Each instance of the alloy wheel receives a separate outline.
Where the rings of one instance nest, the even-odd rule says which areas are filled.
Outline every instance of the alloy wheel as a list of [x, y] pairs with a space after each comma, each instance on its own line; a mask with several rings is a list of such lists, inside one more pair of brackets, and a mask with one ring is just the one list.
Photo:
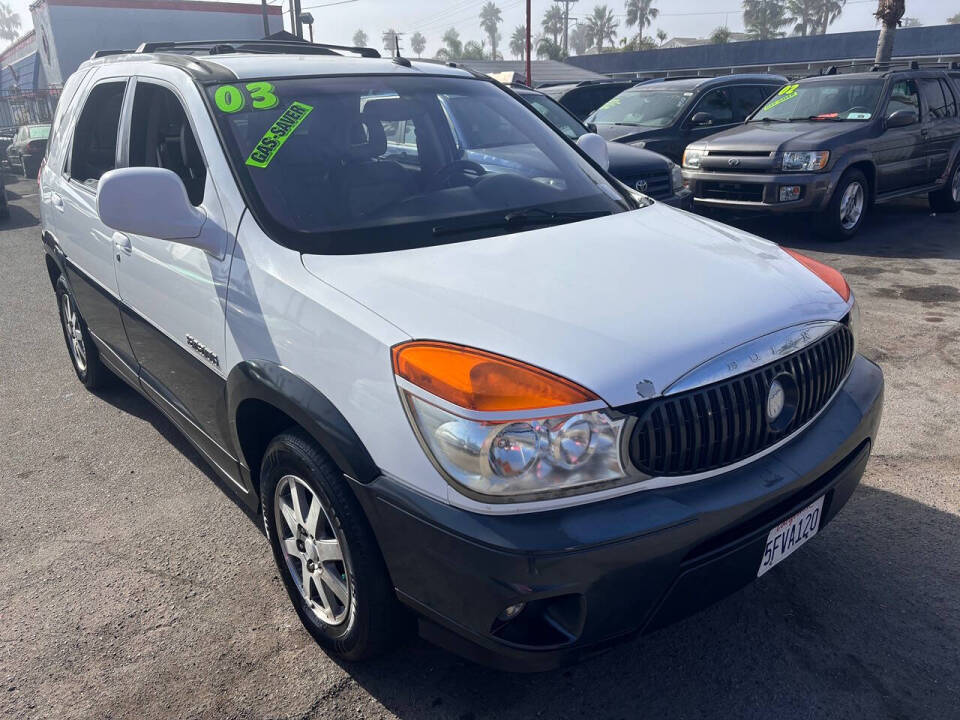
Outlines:
[[951, 194], [952, 198], [955, 203], [960, 203], [960, 165], [959, 163], [954, 171], [951, 183]]
[[61, 312], [71, 354], [78, 371], [83, 374], [87, 368], [87, 355], [79, 317], [68, 293], [62, 293]]
[[840, 224], [844, 230], [851, 230], [858, 224], [863, 214], [865, 194], [863, 187], [859, 182], [852, 182], [845, 189], [840, 201]]
[[277, 484], [274, 500], [275, 525], [288, 571], [311, 612], [322, 622], [330, 626], [340, 625], [348, 618], [350, 605], [350, 585], [349, 570], [344, 558], [345, 543], [335, 530], [328, 511], [323, 502], [304, 480], [294, 475], [284, 475]]

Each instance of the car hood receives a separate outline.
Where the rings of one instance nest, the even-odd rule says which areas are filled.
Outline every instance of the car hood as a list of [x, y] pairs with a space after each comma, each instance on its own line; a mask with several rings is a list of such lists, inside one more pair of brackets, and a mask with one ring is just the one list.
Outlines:
[[835, 144], [834, 139], [842, 135], [847, 136], [862, 130], [863, 126], [859, 123], [820, 121], [783, 123], [777, 122], [753, 122], [742, 124], [711, 136], [697, 143], [696, 147], [705, 147], [713, 151], [721, 152], [725, 150], [749, 151], [808, 150], [831, 149]]
[[571, 379], [592, 390], [613, 407], [638, 401], [638, 383], [658, 394], [697, 365], [744, 342], [805, 321], [842, 319], [848, 305], [829, 287], [774, 244], [703, 218], [657, 204], [594, 220], [445, 245], [386, 253], [335, 256], [303, 255], [306, 270], [387, 319], [412, 338], [441, 340], [475, 347], [525, 361]]
[[658, 153], [618, 143], [608, 142], [609, 166], [610, 173], [617, 177], [621, 175], [632, 175], [639, 172], [667, 171], [672, 162]]
[[620, 143], [626, 143], [643, 138], [653, 131], [660, 129], [652, 126], [631, 126], [606, 123], [596, 123], [597, 133], [609, 141]]

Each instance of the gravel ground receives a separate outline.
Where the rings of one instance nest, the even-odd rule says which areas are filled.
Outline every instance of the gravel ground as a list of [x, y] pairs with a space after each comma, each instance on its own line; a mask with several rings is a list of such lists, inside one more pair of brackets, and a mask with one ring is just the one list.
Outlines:
[[821, 536], [760, 581], [695, 617], [570, 669], [534, 676], [507, 675], [472, 665], [418, 640], [367, 666], [346, 666], [330, 660], [301, 629], [277, 576], [266, 542], [254, 521], [223, 493], [204, 462], [154, 407], [123, 386], [94, 396], [80, 388], [68, 362], [38, 238], [36, 183], [21, 180], [9, 186], [13, 217], [0, 231], [0, 717], [215, 717], [459, 719], [504, 718], [956, 718], [960, 712], [960, 375], [960, 215], [931, 217], [924, 202], [911, 200], [877, 209], [858, 240], [837, 246], [809, 239], [803, 219], [742, 222], [742, 226], [808, 252], [844, 270], [861, 301], [864, 325], [863, 352], [886, 370], [887, 392], [883, 429], [860, 490]]

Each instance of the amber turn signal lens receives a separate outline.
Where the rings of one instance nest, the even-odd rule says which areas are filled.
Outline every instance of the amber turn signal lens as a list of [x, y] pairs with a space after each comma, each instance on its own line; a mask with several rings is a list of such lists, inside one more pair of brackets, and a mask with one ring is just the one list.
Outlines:
[[396, 375], [429, 392], [460, 407], [476, 411], [500, 412], [526, 410], [572, 405], [599, 400], [596, 395], [568, 380], [515, 360], [472, 348], [447, 343], [428, 341], [413, 341], [395, 346], [392, 352], [394, 371]]
[[849, 301], [851, 293], [850, 288], [842, 273], [827, 265], [804, 255], [791, 249], [783, 248], [784, 251], [795, 259], [816, 275], [824, 282], [841, 296], [844, 301]]

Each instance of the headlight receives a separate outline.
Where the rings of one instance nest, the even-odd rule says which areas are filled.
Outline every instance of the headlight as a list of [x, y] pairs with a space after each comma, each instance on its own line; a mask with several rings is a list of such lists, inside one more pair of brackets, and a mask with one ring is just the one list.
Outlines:
[[634, 147], [642, 149], [646, 147], [646, 141], [644, 140], [637, 140], [629, 143], [628, 144]]
[[684, 185], [684, 180], [681, 167], [671, 162], [670, 173], [671, 171], [671, 182], [672, 192], [675, 194], [680, 192]]
[[624, 420], [610, 418], [599, 398], [579, 386], [537, 368], [482, 351], [444, 343], [415, 341], [394, 347], [394, 368], [400, 393], [413, 426], [426, 452], [452, 485], [460, 491], [488, 502], [519, 502], [598, 489], [626, 478], [620, 452]]
[[791, 151], [783, 153], [781, 161], [781, 170], [786, 171], [808, 172], [821, 170], [826, 166], [829, 159], [829, 151], [799, 152]]
[[695, 169], [699, 169], [701, 164], [701, 158], [706, 153], [702, 150], [688, 147], [685, 150], [683, 155], [682, 164], [684, 168]]

